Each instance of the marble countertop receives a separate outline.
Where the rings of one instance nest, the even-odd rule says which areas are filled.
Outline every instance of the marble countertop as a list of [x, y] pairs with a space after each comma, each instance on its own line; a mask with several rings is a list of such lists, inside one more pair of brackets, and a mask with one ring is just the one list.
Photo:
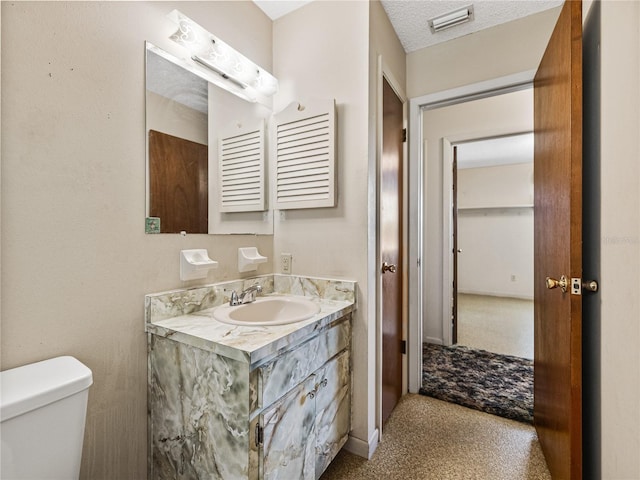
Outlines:
[[332, 300], [305, 296], [305, 298], [320, 305], [320, 312], [311, 318], [293, 324], [262, 326], [243, 326], [231, 325], [215, 320], [213, 314], [216, 307], [147, 323], [146, 330], [150, 333], [171, 339], [252, 365], [259, 363], [292, 344], [299, 343], [316, 332], [324, 329], [333, 322], [354, 310], [354, 302], [347, 300]]

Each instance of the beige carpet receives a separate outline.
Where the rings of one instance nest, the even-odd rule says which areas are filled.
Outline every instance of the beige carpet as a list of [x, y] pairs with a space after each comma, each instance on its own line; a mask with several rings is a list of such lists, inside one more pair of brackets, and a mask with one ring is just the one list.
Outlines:
[[458, 294], [458, 344], [472, 348], [484, 350], [496, 353], [533, 359], [533, 301], [531, 300], [463, 294]]
[[343, 450], [322, 476], [321, 480], [376, 480], [430, 480], [468, 479], [481, 480], [545, 480], [551, 478], [539, 446], [534, 428], [522, 423], [505, 419], [419, 395], [410, 394], [403, 397], [387, 423], [382, 441], [372, 459], [368, 461]]

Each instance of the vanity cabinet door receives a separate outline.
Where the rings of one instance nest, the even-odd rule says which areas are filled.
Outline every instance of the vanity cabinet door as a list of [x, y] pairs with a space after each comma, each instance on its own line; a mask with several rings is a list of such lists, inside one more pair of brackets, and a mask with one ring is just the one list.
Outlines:
[[316, 375], [312, 375], [282, 398], [269, 407], [261, 414], [260, 423], [262, 430], [262, 478], [266, 480], [315, 480], [316, 439], [315, 433], [316, 415], [315, 395], [316, 391]]
[[315, 479], [319, 478], [347, 440], [350, 429], [350, 378], [349, 351], [345, 350], [325, 365], [315, 373], [316, 381], [316, 422], [315, 426], [316, 438], [316, 460]]

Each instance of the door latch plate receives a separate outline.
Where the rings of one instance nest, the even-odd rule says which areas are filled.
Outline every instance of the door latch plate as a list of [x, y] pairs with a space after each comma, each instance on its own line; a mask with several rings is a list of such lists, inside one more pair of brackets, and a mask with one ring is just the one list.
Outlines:
[[582, 282], [581, 278], [577, 278], [573, 277], [571, 279], [571, 294], [574, 295], [581, 295], [582, 291]]

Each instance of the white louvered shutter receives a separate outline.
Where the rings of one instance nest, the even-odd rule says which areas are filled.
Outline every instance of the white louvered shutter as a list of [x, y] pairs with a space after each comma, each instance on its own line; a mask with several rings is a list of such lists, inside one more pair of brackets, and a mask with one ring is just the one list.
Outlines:
[[329, 100], [306, 104], [302, 109], [297, 102], [292, 104], [276, 116], [276, 131], [275, 152], [276, 168], [275, 209], [294, 209], [332, 207], [336, 206], [336, 181], [335, 100]]
[[265, 193], [265, 158], [264, 123], [260, 122], [249, 127], [236, 126], [222, 132], [219, 139], [219, 150], [218, 154], [219, 168], [219, 184], [220, 212], [238, 212], [261, 211], [266, 210]]

